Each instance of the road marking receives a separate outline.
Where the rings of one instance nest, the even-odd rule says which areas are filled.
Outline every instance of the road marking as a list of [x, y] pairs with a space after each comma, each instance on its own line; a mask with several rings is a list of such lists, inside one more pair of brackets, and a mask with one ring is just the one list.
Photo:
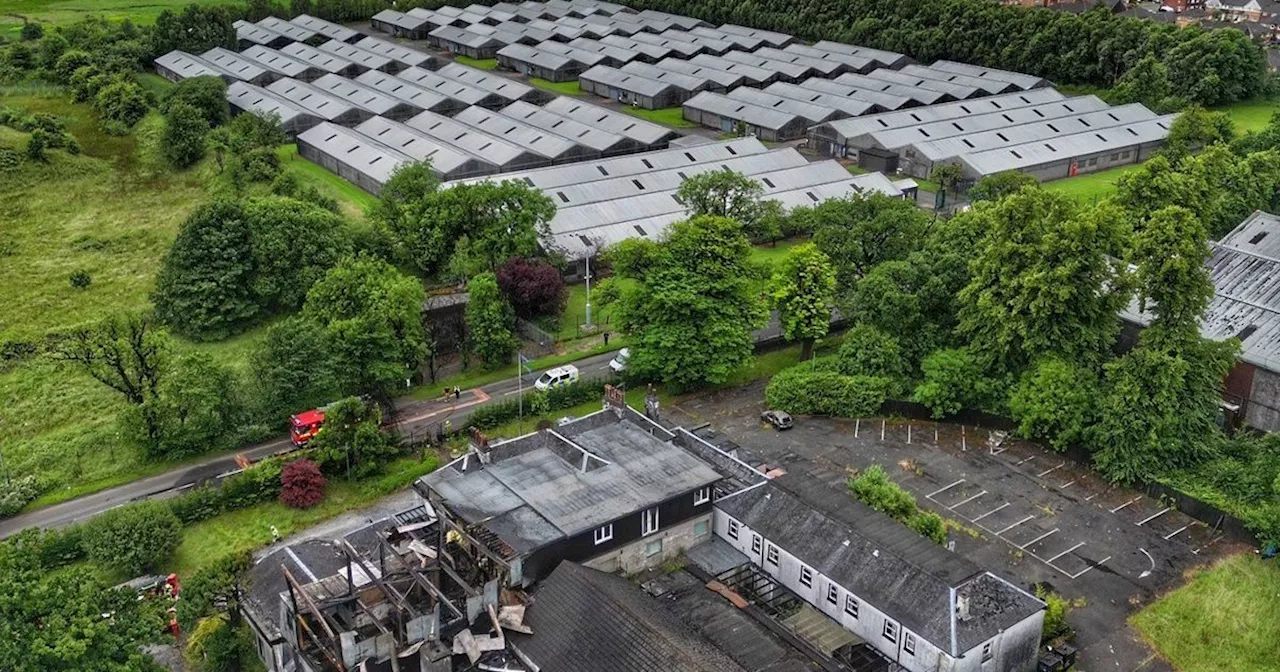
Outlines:
[[1100, 493], [1095, 493], [1085, 498], [1085, 501], [1090, 501], [1095, 498], [1102, 493], [1098, 492]]
[[1043, 477], [1050, 473], [1064, 466], [1065, 466], [1066, 462], [1064, 461], [1056, 466], [1046, 470], [1038, 474], [1037, 473], [1037, 477]]
[[1100, 566], [1112, 558], [1108, 556], [1102, 560], [1098, 562], [1088, 566], [1084, 569], [1077, 573], [1073, 575], [1067, 574], [1068, 578], [1074, 579], [1078, 578], [1092, 569], [1097, 566]]
[[1110, 510], [1111, 513], [1116, 513], [1120, 510], [1125, 508], [1135, 502], [1142, 498], [1140, 496], [1132, 499], [1117, 507]]
[[1058, 486], [1059, 489], [1064, 489], [1076, 483], [1078, 479], [1073, 479], [1073, 480], [1067, 483]]
[[1165, 536], [1164, 537], [1165, 540], [1169, 540], [1169, 539], [1187, 529], [1188, 525], [1185, 525]]
[[1054, 529], [1037, 537], [1034, 539], [1019, 547], [1021, 549], [1025, 549], [1046, 538], [1058, 532], [1060, 528], [1054, 528]]
[[934, 440], [935, 446], [938, 442], [938, 437], [939, 437], [938, 433], [938, 429], [936, 425], [935, 426], [934, 436]]
[[1009, 506], [1010, 504], [1008, 501], [992, 510], [974, 519], [972, 522], [976, 523], [981, 520]]
[[1035, 459], [1036, 455], [1032, 455], [1028, 457], [1018, 462], [1017, 462], [1015, 466], [1019, 466], [1025, 463]]
[[1048, 559], [1045, 561], [1050, 563], [1059, 558], [1085, 545], [1085, 542], [1078, 542], [1077, 544], [1066, 550]]
[[951, 506], [946, 508], [949, 510], [953, 510], [958, 507], [974, 500], [988, 493], [986, 490], [982, 490], [982, 491]]
[[911, 445], [912, 435], [912, 427], [910, 423], [908, 423], [907, 445]]
[[1141, 526], [1148, 522], [1157, 518], [1171, 510], [1172, 510], [1172, 507], [1167, 507], [1162, 510], [1142, 520], [1136, 525]]
[[882, 418], [881, 437], [881, 441], [884, 441], [885, 437], [886, 420]]
[[855, 419], [855, 435], [854, 433], [855, 438], [858, 438], [859, 431], [860, 425], [860, 419]]
[[949, 485], [944, 487], [929, 494], [927, 497], [931, 499], [937, 495], [958, 485], [962, 483], [966, 480], [962, 478], [954, 482]]
[[1022, 524], [1031, 520], [1035, 519], [1035, 515], [1029, 515], [1021, 520], [1012, 524], [996, 533], [998, 535], [1002, 535], [1012, 529]]

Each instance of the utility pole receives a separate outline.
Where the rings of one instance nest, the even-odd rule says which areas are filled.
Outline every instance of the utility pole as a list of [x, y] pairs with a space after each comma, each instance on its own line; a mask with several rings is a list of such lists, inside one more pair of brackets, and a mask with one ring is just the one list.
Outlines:
[[588, 249], [586, 257], [586, 292], [585, 315], [586, 327], [589, 332], [592, 328], [591, 295], [591, 279], [590, 260], [591, 256], [594, 251], [594, 246]]

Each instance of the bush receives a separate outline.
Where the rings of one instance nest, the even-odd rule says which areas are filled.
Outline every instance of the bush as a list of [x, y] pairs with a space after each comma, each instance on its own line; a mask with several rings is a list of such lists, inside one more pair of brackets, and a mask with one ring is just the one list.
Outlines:
[[16, 514], [41, 493], [42, 488], [36, 476], [32, 474], [11, 479], [6, 482], [0, 482], [0, 518], [12, 516]]
[[27, 20], [24, 20], [20, 33], [20, 38], [24, 41], [33, 41], [41, 39], [44, 35], [44, 31], [43, 26], [39, 23]]
[[906, 524], [909, 528], [940, 545], [946, 545], [947, 535], [945, 524], [941, 516], [933, 512], [918, 510], [915, 514], [907, 519]]
[[0, 172], [10, 172], [15, 171], [22, 166], [22, 155], [18, 152], [12, 149], [5, 147], [0, 147]]
[[838, 352], [838, 358], [841, 372], [847, 375], [859, 375], [885, 378], [899, 383], [896, 387], [904, 387], [903, 383], [909, 376], [909, 366], [897, 339], [881, 330], [863, 323], [849, 330]]
[[192, 630], [200, 619], [214, 614], [217, 610], [217, 604], [223, 600], [230, 602], [234, 597], [236, 586], [247, 570], [253, 566], [253, 558], [250, 550], [239, 553], [231, 553], [202, 566], [189, 577], [184, 577], [181, 598], [176, 605], [179, 622], [183, 629], [188, 631]]
[[219, 127], [229, 119], [229, 106], [226, 96], [227, 84], [218, 76], [200, 76], [186, 79], [179, 82], [168, 91], [160, 105], [161, 112], [167, 115], [172, 114], [173, 108], [179, 104], [189, 106], [198, 111], [208, 128]]
[[558, 316], [564, 311], [568, 296], [561, 271], [545, 261], [511, 258], [497, 270], [496, 277], [499, 286], [518, 317], [529, 319], [541, 316]]
[[850, 492], [860, 501], [872, 508], [900, 521], [909, 521], [918, 511], [914, 497], [900, 486], [890, 480], [881, 465], [872, 465], [847, 482]]
[[83, 269], [79, 269], [72, 273], [69, 279], [70, 284], [73, 288], [82, 289], [86, 289], [91, 285], [92, 279], [89, 273]]
[[[94, 98], [93, 107], [102, 119], [104, 130], [111, 134], [124, 135], [148, 112], [148, 105], [145, 93], [140, 86], [131, 81], [118, 80], [100, 89]], [[124, 133], [120, 132], [123, 127]]]
[[288, 464], [282, 469], [281, 480], [282, 486], [279, 499], [284, 504], [292, 508], [302, 509], [309, 508], [319, 503], [324, 498], [326, 481], [318, 466], [310, 460], [302, 458]]
[[163, 136], [163, 149], [166, 158], [171, 165], [178, 168], [186, 168], [197, 163], [205, 154], [205, 138], [210, 127], [201, 110], [179, 99], [170, 105], [165, 116], [165, 128]]
[[87, 52], [76, 48], [65, 52], [57, 59], [54, 69], [54, 76], [59, 83], [70, 84], [76, 72], [82, 68], [92, 66], [92, 56]]
[[50, 144], [50, 137], [48, 133], [42, 129], [37, 129], [33, 131], [28, 139], [26, 147], [26, 154], [28, 158], [34, 161], [47, 161], [47, 150]]
[[123, 571], [131, 575], [137, 575], [153, 569], [170, 557], [181, 541], [181, 523], [169, 506], [162, 502], [148, 501], [126, 505], [105, 512], [85, 523], [83, 536], [84, 546], [90, 559], [104, 568]]
[[1068, 633], [1070, 629], [1066, 621], [1066, 617], [1072, 605], [1064, 598], [1056, 593], [1047, 590], [1038, 585], [1035, 589], [1035, 596], [1046, 603], [1046, 609], [1042, 632], [1042, 642], [1049, 642]]
[[806, 363], [783, 371], [773, 377], [766, 389], [765, 396], [770, 408], [798, 414], [824, 415], [850, 418], [865, 417], [875, 414], [886, 399], [892, 383], [888, 378], [869, 376], [848, 376], [835, 371], [824, 370], [829, 364], [818, 367]]
[[913, 397], [916, 402], [921, 403], [930, 409], [934, 418], [942, 418], [956, 413], [965, 408], [979, 408], [990, 395], [991, 386], [980, 363], [970, 351], [961, 349], [942, 349], [929, 354], [921, 363], [923, 382], [916, 388]]

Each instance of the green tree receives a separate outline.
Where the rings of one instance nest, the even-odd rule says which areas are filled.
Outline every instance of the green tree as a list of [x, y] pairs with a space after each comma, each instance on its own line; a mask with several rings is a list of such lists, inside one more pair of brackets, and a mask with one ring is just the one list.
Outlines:
[[504, 297], [493, 273], [483, 273], [471, 279], [468, 285], [468, 302], [466, 308], [466, 320], [470, 350], [479, 357], [486, 368], [497, 368], [510, 363], [519, 346], [519, 339], [514, 335], [515, 318], [512, 308]]
[[27, 141], [25, 153], [28, 158], [34, 161], [47, 162], [48, 158], [47, 151], [50, 145], [50, 134], [43, 129], [35, 129], [30, 135]]
[[125, 505], [106, 511], [91, 519], [84, 525], [83, 542], [90, 559], [109, 570], [120, 570], [132, 576], [154, 570], [170, 557], [181, 541], [182, 528], [177, 518], [165, 502], [145, 501]]
[[962, 349], [943, 349], [931, 353], [921, 362], [922, 380], [913, 393], [913, 400], [928, 407], [935, 418], [942, 418], [956, 413], [966, 408], [981, 408], [993, 396], [995, 385], [987, 376], [979, 359], [972, 352]]
[[683, 180], [677, 192], [678, 199], [690, 209], [691, 216], [707, 215], [729, 218], [740, 223], [751, 240], [766, 240], [776, 231], [776, 213], [762, 199], [765, 190], [760, 182], [741, 173], [725, 169], [695, 174]]
[[1203, 225], [1190, 210], [1177, 206], [1170, 206], [1156, 211], [1133, 239], [1130, 259], [1136, 266], [1136, 292], [1141, 310], [1150, 310], [1154, 317], [1154, 323], [1164, 329], [1193, 334], [1197, 333], [1199, 321], [1213, 296], [1214, 285], [1204, 264], [1210, 254]]
[[59, 57], [53, 69], [56, 80], [61, 83], [68, 84], [76, 71], [83, 67], [93, 65], [92, 55], [85, 51], [78, 49], [73, 49], [65, 52]]
[[1012, 418], [1019, 423], [1018, 432], [1024, 438], [1047, 441], [1056, 450], [1062, 451], [1072, 445], [1081, 443], [1096, 420], [1099, 391], [1095, 371], [1055, 357], [1048, 357], [1038, 361], [1024, 373], [1016, 387], [1011, 391], [1008, 403]]
[[1141, 103], [1156, 110], [1163, 110], [1173, 91], [1169, 76], [1168, 68], [1153, 55], [1147, 55], [1137, 61], [1117, 82], [1109, 98], [1114, 104]]
[[189, 4], [179, 13], [166, 9], [158, 16], [150, 35], [150, 54], [161, 55], [176, 50], [184, 50], [190, 53], [202, 53], [214, 47], [222, 47], [234, 50], [237, 44], [233, 12], [226, 7]]
[[898, 340], [888, 333], [870, 325], [859, 324], [848, 331], [838, 353], [839, 369], [846, 375], [858, 375], [882, 377], [895, 382], [895, 386], [900, 384], [910, 377], [910, 365], [904, 356]]
[[946, 163], [935, 166], [930, 174], [930, 180], [938, 184], [944, 196], [957, 194], [958, 187], [965, 179], [965, 175], [961, 166], [954, 163]]
[[425, 297], [421, 284], [384, 261], [364, 255], [343, 259], [310, 288], [303, 306], [303, 315], [322, 327], [339, 389], [352, 392], [388, 392], [410, 378], [426, 357], [426, 345], [421, 312]]
[[1178, 170], [1168, 156], [1158, 154], [1136, 169], [1120, 176], [1116, 181], [1117, 191], [1111, 201], [1122, 207], [1128, 212], [1136, 230], [1140, 230], [1142, 225], [1154, 211], [1170, 205], [1178, 205], [1197, 213], [1205, 211], [1205, 185], [1195, 184], [1190, 176]]
[[184, 168], [192, 166], [204, 156], [205, 148], [205, 139], [209, 126], [199, 110], [184, 102], [177, 102], [170, 105], [166, 114], [163, 138], [163, 148], [166, 158], [173, 167]]
[[136, 409], [137, 414], [133, 419], [135, 433], [143, 444], [148, 455], [154, 458], [173, 459], [235, 446], [237, 428], [242, 424], [243, 406], [238, 383], [233, 372], [205, 353], [187, 355], [173, 360], [155, 396]]
[[701, 384], [722, 384], [733, 370], [750, 359], [753, 351], [753, 330], [765, 324], [766, 312], [751, 284], [749, 266], [750, 244], [737, 222], [724, 218], [703, 216], [672, 225], [663, 244], [641, 241], [622, 247], [623, 254], [609, 254], [616, 275], [636, 281], [621, 290], [614, 316], [621, 330], [634, 336], [628, 368], [641, 377], [661, 380], [676, 389], [690, 389]]
[[184, 222], [172, 247], [161, 262], [153, 298], [159, 318], [179, 333], [196, 340], [217, 340], [237, 331], [260, 313], [251, 283], [257, 272], [254, 258], [252, 234], [242, 204], [230, 201], [215, 201], [198, 207]]
[[273, 314], [296, 310], [301, 307], [308, 291], [330, 268], [352, 253], [354, 246], [350, 226], [343, 217], [315, 205], [290, 198], [262, 197], [243, 201], [243, 213], [251, 234], [255, 274], [251, 285], [258, 304], [265, 311]]
[[333, 364], [322, 327], [314, 322], [300, 317], [291, 317], [272, 325], [251, 353], [250, 359], [257, 404], [261, 416], [267, 423], [278, 423], [301, 410], [318, 407], [340, 396]]
[[1230, 143], [1234, 136], [1234, 124], [1225, 113], [1209, 111], [1194, 105], [1184, 110], [1170, 126], [1163, 152], [1179, 157], [1216, 143]]
[[42, 24], [32, 21], [24, 20], [20, 32], [20, 39], [24, 41], [33, 41], [41, 39], [44, 35], [44, 30]]
[[915, 498], [903, 488], [889, 479], [883, 467], [877, 464], [873, 464], [848, 481], [848, 488], [855, 498], [870, 507], [900, 521], [908, 520], [918, 510]]
[[425, 198], [439, 189], [440, 180], [433, 168], [430, 158], [420, 161], [402, 164], [396, 168], [379, 193], [379, 198], [369, 213], [374, 219], [393, 231], [407, 230], [410, 224], [407, 220], [417, 216]]
[[967, 194], [971, 202], [986, 201], [997, 201], [1009, 195], [1016, 193], [1026, 187], [1033, 187], [1038, 185], [1038, 181], [1034, 176], [1011, 170], [985, 176], [974, 183], [969, 189]]
[[860, 279], [879, 263], [890, 260], [903, 259], [920, 245], [929, 225], [929, 218], [910, 202], [876, 193], [871, 195], [829, 200], [815, 207], [811, 215], [814, 225], [814, 242], [830, 259], [835, 268], [838, 286], [844, 292], [850, 292]]
[[375, 473], [396, 454], [396, 449], [390, 438], [381, 432], [382, 412], [376, 404], [367, 403], [356, 397], [348, 397], [325, 407], [325, 421], [321, 429], [308, 445], [316, 461], [322, 469], [335, 474], [345, 474], [347, 478], [361, 478]]
[[1109, 204], [1078, 211], [1067, 197], [1037, 189], [1025, 190], [996, 203], [969, 213], [986, 224], [987, 234], [973, 254], [971, 282], [959, 293], [959, 331], [969, 338], [973, 351], [998, 371], [1011, 372], [1040, 355], [1057, 354], [1073, 361], [1096, 361], [1110, 348], [1119, 332], [1118, 312], [1128, 301], [1126, 269], [1119, 261], [1128, 233], [1123, 213]]
[[160, 111], [165, 114], [170, 114], [173, 106], [180, 103], [188, 105], [199, 111], [209, 128], [214, 128], [225, 124], [230, 116], [229, 106], [226, 96], [227, 84], [218, 76], [200, 76], [185, 79], [174, 85], [166, 94], [159, 107]]
[[835, 296], [835, 274], [828, 257], [811, 242], [791, 249], [776, 268], [767, 290], [774, 308], [778, 311], [784, 338], [789, 341], [800, 341], [802, 345], [801, 361], [812, 358], [814, 342], [829, 331]]
[[100, 89], [94, 99], [93, 108], [106, 124], [107, 130], [127, 129], [132, 128], [149, 111], [145, 92], [133, 81], [118, 80]]

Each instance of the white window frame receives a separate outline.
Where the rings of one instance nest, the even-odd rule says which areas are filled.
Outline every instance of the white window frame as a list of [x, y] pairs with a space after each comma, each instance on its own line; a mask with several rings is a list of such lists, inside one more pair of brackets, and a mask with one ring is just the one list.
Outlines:
[[993, 649], [993, 642], [990, 641], [983, 644], [982, 655], [982, 660], [984, 663], [992, 660], [994, 654]]
[[751, 550], [753, 554], [759, 554], [761, 551], [763, 542], [762, 537], [758, 534], [753, 533], [752, 538]]
[[800, 565], [799, 578], [799, 583], [806, 587], [812, 587], [813, 583], [813, 570], [804, 564]]
[[857, 598], [850, 594], [846, 596], [844, 608], [844, 612], [857, 620], [859, 616], [859, 607]]
[[839, 602], [839, 590], [838, 586], [834, 584], [829, 584], [827, 592], [827, 601], [831, 604], [836, 606]]
[[779, 565], [779, 554], [777, 546], [769, 544], [766, 549], [766, 562], [774, 566]]
[[739, 522], [730, 518], [727, 523], [727, 533], [730, 538], [735, 540], [739, 539]]
[[658, 531], [660, 526], [659, 511], [659, 507], [653, 507], [642, 512], [642, 527], [641, 525], [642, 536], [648, 536]]
[[898, 624], [890, 620], [886, 619], [882, 631], [882, 636], [887, 640], [893, 643], [897, 643], [899, 629]]
[[709, 486], [704, 488], [700, 488], [694, 492], [694, 505], [697, 506], [707, 503], [711, 500], [711, 487]]
[[914, 635], [909, 632], [904, 632], [903, 641], [903, 649], [905, 653], [914, 656], [916, 647], [916, 639]]
[[613, 539], [613, 526], [612, 522], [595, 529], [594, 538], [595, 545], [599, 545], [605, 542]]

